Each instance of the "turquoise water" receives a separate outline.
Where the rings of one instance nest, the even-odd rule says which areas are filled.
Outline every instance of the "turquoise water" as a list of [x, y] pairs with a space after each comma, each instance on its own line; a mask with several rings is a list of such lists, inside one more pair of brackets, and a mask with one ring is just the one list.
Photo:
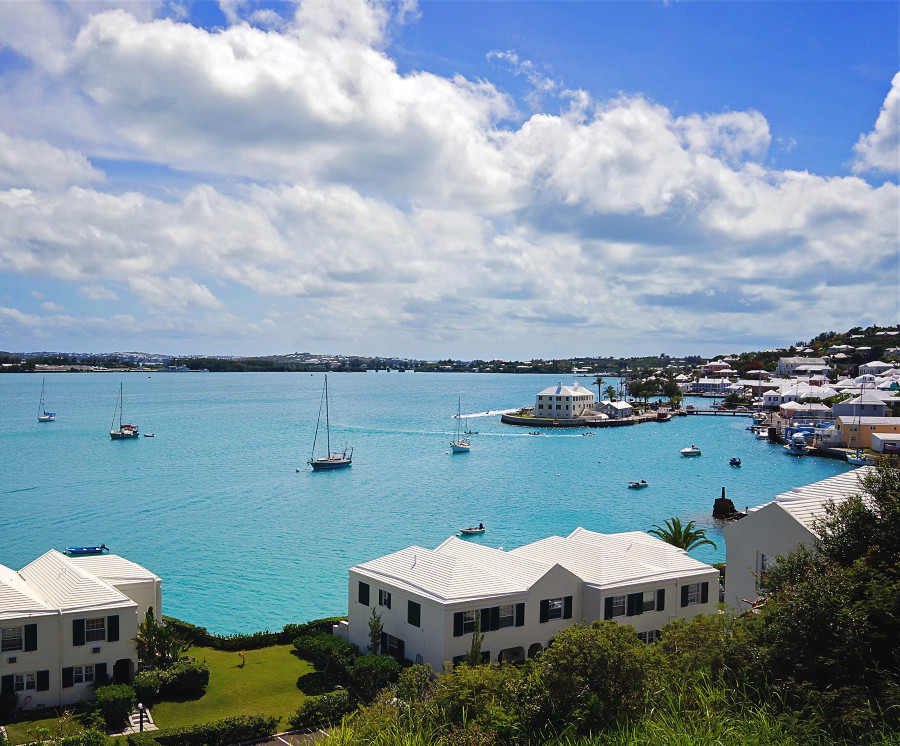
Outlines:
[[[501, 424], [498, 412], [533, 403], [536, 392], [559, 381], [559, 376], [385, 373], [331, 374], [332, 445], [355, 447], [351, 469], [314, 473], [306, 467], [322, 388], [322, 374], [49, 374], [45, 389], [47, 408], [58, 413], [56, 423], [37, 423], [41, 375], [0, 375], [0, 563], [18, 569], [50, 548], [103, 543], [163, 577], [164, 612], [223, 633], [281, 628], [285, 623], [346, 613], [347, 567], [413, 544], [432, 548], [460, 528], [483, 520], [489, 531], [472, 540], [507, 548], [583, 526], [598, 531], [644, 530], [672, 516], [696, 520], [719, 546], [694, 552], [703, 561], [724, 560], [724, 544], [710, 511], [723, 486], [738, 508], [761, 503], [786, 490], [846, 471], [841, 461], [783, 456], [781, 447], [751, 438], [745, 418], [692, 416], [663, 423], [611, 429], [548, 430], [545, 437], [528, 436], [528, 430]], [[111, 442], [108, 432], [121, 380], [124, 384], [125, 419], [156, 437]], [[458, 396], [469, 428], [477, 431], [470, 454], [448, 454]], [[682, 459], [678, 450], [693, 442], [703, 449], [702, 458]], [[647, 479], [650, 488], [631, 491], [625, 486], [634, 479]], [[733, 455], [742, 458], [742, 468], [727, 465]]]

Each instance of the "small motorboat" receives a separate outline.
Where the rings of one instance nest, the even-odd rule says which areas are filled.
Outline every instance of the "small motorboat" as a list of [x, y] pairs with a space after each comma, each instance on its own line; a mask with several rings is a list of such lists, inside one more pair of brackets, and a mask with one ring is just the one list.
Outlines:
[[533, 432], [529, 432], [528, 435], [535, 436], [539, 436], [543, 435], [543, 433], [539, 431], [531, 431]]
[[693, 444], [689, 447], [683, 448], [680, 452], [682, 457], [692, 457], [701, 456], [701, 450]]
[[847, 462], [853, 465], [861, 466], [866, 465], [870, 466], [875, 464], [874, 459], [866, 455], [864, 451], [858, 450], [853, 454], [847, 454]]
[[75, 547], [67, 547], [65, 550], [65, 554], [69, 556], [79, 556], [103, 554], [109, 551], [109, 548], [104, 544], [97, 546]]
[[729, 464], [734, 467], [740, 467], [741, 465], [741, 459], [736, 457], [729, 460]]
[[469, 430], [465, 430], [464, 433], [465, 434], [470, 435], [474, 434], [478, 434], [478, 431]]
[[143, 433], [144, 438], [145, 437], [155, 437], [155, 434], [153, 433], [146, 433], [147, 432]]
[[479, 526], [460, 529], [460, 534], [465, 535], [476, 535], [485, 533], [485, 528], [481, 522]]
[[644, 480], [634, 481], [628, 483], [628, 488], [634, 489], [638, 489], [648, 487], [648, 483]]

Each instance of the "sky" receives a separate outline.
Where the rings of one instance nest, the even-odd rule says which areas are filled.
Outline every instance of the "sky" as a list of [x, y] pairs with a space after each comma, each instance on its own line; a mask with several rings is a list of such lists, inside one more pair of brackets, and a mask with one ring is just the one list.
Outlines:
[[260, 355], [302, 352], [446, 359], [712, 354], [782, 347], [827, 331], [900, 322], [900, 52], [897, 2], [716, 2], [516, 2], [316, 0], [309, 2], [53, 2], [0, 0], [0, 349], [8, 351], [147, 352], [177, 355]]

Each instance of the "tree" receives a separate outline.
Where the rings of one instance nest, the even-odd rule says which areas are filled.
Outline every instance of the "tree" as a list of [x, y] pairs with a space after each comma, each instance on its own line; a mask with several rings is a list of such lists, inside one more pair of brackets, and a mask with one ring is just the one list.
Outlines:
[[470, 666], [476, 666], [482, 663], [482, 659], [481, 648], [484, 637], [484, 633], [480, 631], [481, 623], [481, 612], [476, 610], [475, 617], [475, 621], [473, 635], [470, 649], [466, 656], [466, 663]]
[[665, 521], [665, 528], [655, 524], [648, 533], [657, 537], [669, 544], [688, 551], [704, 545], [712, 545], [714, 549], [718, 548], [712, 540], [707, 538], [705, 529], [695, 529], [695, 520], [683, 525], [679, 516]]
[[139, 626], [137, 635], [135, 639], [139, 662], [143, 666], [149, 666], [153, 668], [167, 668], [187, 654], [192, 645], [177, 636], [173, 628], [157, 622], [154, 616], [153, 607], [149, 607], [144, 619]]
[[598, 375], [595, 379], [594, 383], [598, 388], [598, 401], [602, 399], [602, 389], [604, 381], [602, 377]]
[[371, 616], [368, 621], [369, 633], [369, 643], [368, 648], [371, 653], [376, 655], [380, 652], [381, 636], [383, 632], [383, 624], [380, 616], [373, 607]]
[[612, 385], [608, 385], [605, 390], [605, 393], [608, 400], [613, 400], [617, 398], [617, 394], [616, 389]]

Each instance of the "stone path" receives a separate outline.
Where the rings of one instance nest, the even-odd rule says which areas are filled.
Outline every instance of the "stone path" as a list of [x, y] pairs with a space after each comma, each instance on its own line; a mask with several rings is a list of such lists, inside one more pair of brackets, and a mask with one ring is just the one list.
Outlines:
[[[107, 732], [109, 736], [117, 736], [140, 732], [141, 728], [140, 723], [140, 711], [136, 710], [129, 715], [128, 722], [128, 726], [121, 730]], [[143, 731], [149, 731], [158, 730], [158, 728], [153, 722], [149, 707], [145, 707], [143, 711]]]

